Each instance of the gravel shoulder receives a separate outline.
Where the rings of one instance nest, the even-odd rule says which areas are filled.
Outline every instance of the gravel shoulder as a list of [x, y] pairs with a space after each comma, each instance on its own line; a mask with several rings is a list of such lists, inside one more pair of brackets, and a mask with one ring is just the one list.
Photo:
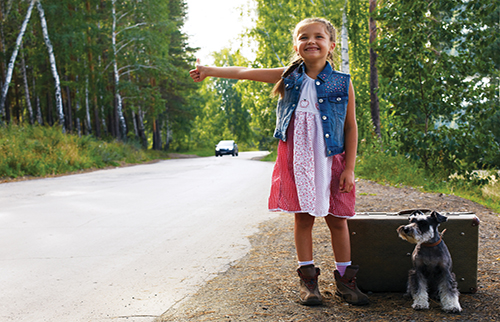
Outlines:
[[165, 312], [156, 322], [177, 321], [328, 321], [342, 320], [357, 321], [500, 321], [498, 307], [500, 307], [500, 250], [498, 243], [500, 232], [500, 220], [498, 214], [478, 204], [455, 196], [429, 193], [423, 193], [416, 189], [405, 187], [399, 188], [381, 185], [367, 180], [358, 180], [356, 212], [392, 212], [413, 208], [429, 208], [444, 212], [467, 211], [475, 213], [480, 218], [478, 265], [478, 292], [474, 294], [461, 294], [460, 301], [464, 311], [460, 314], [447, 314], [441, 311], [439, 303], [431, 300], [431, 310], [415, 311], [411, 308], [412, 301], [401, 293], [374, 293], [369, 295], [371, 303], [364, 307], [355, 307], [344, 302], [334, 295], [333, 264], [334, 260], [330, 244], [329, 231], [324, 221], [318, 219], [314, 229], [315, 251], [315, 261], [322, 270], [320, 278], [320, 289], [324, 298], [324, 305], [316, 307], [303, 307], [298, 302], [298, 278], [295, 272], [296, 264], [293, 236], [293, 218], [288, 214], [283, 214], [262, 224], [259, 232], [251, 237], [252, 249], [244, 258], [232, 264], [230, 268], [216, 277], [200, 288], [198, 292]]

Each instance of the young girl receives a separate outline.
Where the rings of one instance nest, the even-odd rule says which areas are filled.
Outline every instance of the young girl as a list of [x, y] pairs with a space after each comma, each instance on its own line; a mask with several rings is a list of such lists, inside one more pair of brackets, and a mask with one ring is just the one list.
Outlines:
[[337, 268], [334, 272], [338, 294], [349, 303], [359, 305], [368, 304], [368, 297], [357, 289], [355, 277], [359, 267], [350, 265], [350, 243], [347, 218], [354, 216], [355, 195], [354, 172], [357, 149], [357, 125], [355, 115], [355, 97], [350, 75], [337, 72], [332, 69], [336, 34], [331, 22], [320, 18], [308, 18], [297, 24], [293, 36], [295, 54], [288, 68], [257, 69], [238, 67], [208, 67], [199, 65], [189, 73], [195, 82], [200, 82], [209, 76], [214, 77], [251, 80], [276, 84], [272, 92], [280, 96], [277, 108], [277, 123], [274, 136], [279, 139], [278, 156], [273, 172], [269, 206], [270, 211], [281, 211], [295, 214], [294, 235], [299, 267], [297, 271], [300, 278], [300, 303], [306, 305], [318, 305], [323, 302], [318, 286], [318, 276], [321, 270], [314, 266], [313, 255], [312, 229], [316, 217], [324, 217], [331, 233], [331, 240]]

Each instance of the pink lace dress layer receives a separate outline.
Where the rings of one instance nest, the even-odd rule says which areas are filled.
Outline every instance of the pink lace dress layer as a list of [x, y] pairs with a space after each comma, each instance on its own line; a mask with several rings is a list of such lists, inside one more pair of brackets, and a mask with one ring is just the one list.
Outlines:
[[314, 80], [305, 74], [298, 105], [287, 130], [287, 142], [280, 141], [278, 147], [278, 155], [272, 178], [271, 192], [269, 200], [269, 210], [274, 211], [280, 211], [294, 213], [308, 213], [314, 216], [319, 216], [323, 217], [329, 214], [345, 218], [354, 216], [355, 189], [347, 194], [339, 192], [339, 178], [345, 166], [344, 153], [330, 157], [326, 157], [325, 150], [326, 150]]

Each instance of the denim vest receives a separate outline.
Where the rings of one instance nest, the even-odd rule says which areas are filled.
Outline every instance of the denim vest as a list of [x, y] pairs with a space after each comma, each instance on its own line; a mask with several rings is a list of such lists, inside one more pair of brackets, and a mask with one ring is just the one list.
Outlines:
[[[344, 126], [346, 115], [348, 99], [348, 93], [351, 75], [334, 71], [329, 62], [315, 80], [318, 101], [320, 110], [320, 115], [322, 122], [323, 133], [326, 145], [326, 155], [330, 156], [342, 153], [344, 150]], [[273, 137], [286, 141], [286, 133], [289, 123], [298, 103], [300, 96], [300, 91], [305, 72], [303, 62], [300, 66], [284, 79], [285, 95], [278, 101], [276, 127]]]

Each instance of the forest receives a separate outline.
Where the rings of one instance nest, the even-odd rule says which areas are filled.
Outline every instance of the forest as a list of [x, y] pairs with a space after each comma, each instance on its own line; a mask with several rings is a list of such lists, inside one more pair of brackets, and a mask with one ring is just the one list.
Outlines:
[[[270, 96], [272, 84], [209, 78], [199, 85], [191, 81], [188, 71], [195, 66], [197, 48], [191, 48], [182, 28], [187, 16], [187, 3], [181, 0], [0, 0], [1, 75], [0, 126], [14, 125], [59, 127], [63, 132], [102, 139], [138, 143], [147, 149], [175, 151], [212, 147], [221, 139], [235, 139], [244, 148], [273, 150], [277, 143], [273, 136], [277, 98]], [[383, 0], [249, 0], [249, 5], [240, 9], [243, 16], [254, 10], [255, 25], [241, 36], [239, 45], [212, 53], [217, 66], [281, 67], [287, 65], [293, 48], [291, 33], [296, 23], [307, 17], [325, 17], [337, 27], [337, 62], [335, 69], [351, 74], [356, 93], [356, 107], [360, 141], [359, 154], [370, 153], [404, 157], [417, 163], [420, 167], [447, 174], [458, 174], [474, 180], [473, 170], [500, 169], [500, 46], [499, 27], [500, 7], [495, 1], [483, 0]], [[241, 48], [256, 43], [255, 59], [251, 61], [240, 53]]]

